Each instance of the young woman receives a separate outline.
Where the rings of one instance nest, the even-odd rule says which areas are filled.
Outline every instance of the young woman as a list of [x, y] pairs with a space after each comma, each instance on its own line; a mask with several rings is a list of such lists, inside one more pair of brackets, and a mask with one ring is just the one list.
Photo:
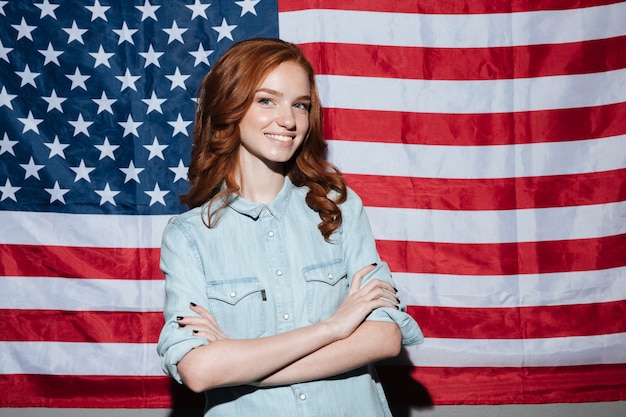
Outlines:
[[389, 268], [379, 258], [361, 200], [344, 183], [339, 171], [324, 159], [327, 145], [322, 135], [321, 109], [312, 67], [295, 45], [274, 39], [254, 39], [237, 43], [217, 61], [201, 84], [195, 126], [192, 160], [189, 168], [190, 192], [181, 199], [191, 210], [171, 220], [164, 232], [160, 264], [166, 278], [165, 324], [157, 346], [165, 372], [197, 392], [206, 392], [205, 416], [265, 416], [280, 417], [313, 416], [390, 416], [389, 408], [371, 363], [397, 355], [402, 345], [422, 342], [422, 332], [397, 298]]

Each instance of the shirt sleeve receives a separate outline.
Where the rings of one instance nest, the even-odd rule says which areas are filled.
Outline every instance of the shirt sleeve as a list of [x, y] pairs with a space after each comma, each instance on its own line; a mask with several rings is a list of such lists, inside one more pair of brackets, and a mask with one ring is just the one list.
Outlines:
[[207, 339], [193, 335], [191, 329], [178, 327], [176, 316], [187, 316], [196, 315], [190, 308], [190, 301], [207, 308], [204, 301], [205, 295], [204, 274], [197, 249], [184, 227], [179, 223], [178, 218], [173, 218], [166, 227], [162, 239], [160, 266], [165, 276], [165, 290], [166, 296], [164, 314], [165, 323], [160, 335], [157, 347], [163, 371], [180, 383], [183, 383], [177, 369], [177, 364], [190, 350], [209, 343]]
[[[366, 285], [370, 280], [375, 278], [389, 282], [396, 288], [396, 285], [392, 278], [391, 272], [387, 264], [381, 260], [377, 251], [369, 220], [365, 211], [360, 197], [350, 189], [348, 189], [348, 198], [342, 206], [342, 223], [341, 236], [347, 263], [349, 277], [350, 281], [354, 273], [366, 266], [375, 263], [377, 267], [364, 278], [362, 285]], [[407, 313], [406, 305], [401, 301], [397, 309], [390, 307], [384, 307], [376, 309], [368, 316], [367, 320], [395, 322], [402, 332], [402, 345], [413, 345], [421, 343], [425, 340], [417, 322]]]

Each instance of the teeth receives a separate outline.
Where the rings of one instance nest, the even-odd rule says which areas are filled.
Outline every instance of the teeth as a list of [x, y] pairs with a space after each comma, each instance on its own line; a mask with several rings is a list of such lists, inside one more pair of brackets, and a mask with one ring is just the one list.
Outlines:
[[290, 136], [281, 135], [273, 134], [266, 134], [266, 136], [270, 138], [275, 140], [287, 142], [288, 141], [292, 141], [294, 137]]

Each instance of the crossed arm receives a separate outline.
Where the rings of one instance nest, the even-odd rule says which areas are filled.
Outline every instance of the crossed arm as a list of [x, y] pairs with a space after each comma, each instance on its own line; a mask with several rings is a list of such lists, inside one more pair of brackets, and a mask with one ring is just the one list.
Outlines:
[[216, 387], [247, 384], [262, 385], [277, 385], [308, 381], [336, 375], [382, 359], [395, 356], [399, 353], [401, 345], [401, 332], [395, 323], [363, 320], [373, 310], [380, 307], [394, 307], [399, 302], [395, 297], [395, 289], [385, 281], [374, 279], [362, 288], [361, 283], [364, 277], [373, 267], [365, 267], [354, 275], [351, 288], [346, 299], [334, 314], [327, 320], [277, 335], [256, 339], [232, 340], [222, 333], [214, 319], [206, 310], [198, 306], [192, 308], [201, 317], [186, 317], [178, 322], [198, 330], [197, 335], [207, 338], [211, 343], [192, 350], [182, 358], [177, 367], [184, 383], [194, 391], [199, 392]]

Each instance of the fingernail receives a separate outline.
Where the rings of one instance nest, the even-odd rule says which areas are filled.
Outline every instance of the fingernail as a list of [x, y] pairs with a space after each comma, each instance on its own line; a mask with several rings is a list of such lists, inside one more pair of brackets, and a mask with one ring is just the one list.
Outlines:
[[197, 334], [200, 332], [197, 330], [193, 330], [192, 332], [193, 334]]
[[178, 316], [177, 315], [176, 320], [182, 320], [183, 318], [183, 316]]
[[179, 325], [178, 323], [179, 327], [183, 328], [184, 327], [187, 325], [183, 324], [179, 323]]
[[190, 305], [194, 307], [198, 306], [197, 305], [196, 303], [192, 302], [190, 302]]
[[374, 266], [377, 266], [377, 263], [373, 263], [370, 265]]

